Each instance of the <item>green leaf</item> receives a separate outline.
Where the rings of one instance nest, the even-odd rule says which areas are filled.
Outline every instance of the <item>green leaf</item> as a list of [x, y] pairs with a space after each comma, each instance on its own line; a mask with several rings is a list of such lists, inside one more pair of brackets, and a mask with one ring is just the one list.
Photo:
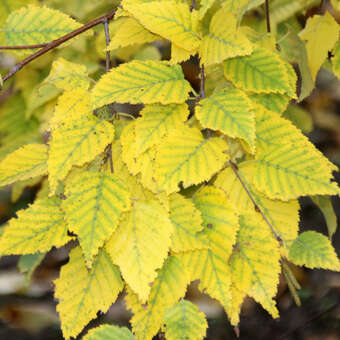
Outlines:
[[18, 268], [22, 274], [24, 274], [26, 281], [29, 282], [35, 270], [40, 264], [44, 258], [46, 254], [47, 253], [34, 253], [36, 254], [32, 254], [22, 255], [19, 260], [18, 264]]
[[304, 109], [300, 106], [292, 104], [290, 104], [287, 109], [283, 114], [282, 117], [288, 119], [298, 128], [304, 133], [306, 134], [310, 133], [313, 129], [313, 121], [311, 115], [308, 111]]
[[282, 114], [284, 112], [288, 105], [290, 101], [290, 97], [286, 94], [272, 93], [267, 93], [269, 94], [263, 93], [258, 94], [256, 93], [248, 93], [248, 97], [254, 102], [263, 106], [267, 109], [274, 112], [278, 114]]
[[156, 162], [156, 172], [155, 176], [156, 180], [159, 184], [159, 187], [169, 193], [175, 192], [179, 190], [178, 185], [182, 181], [185, 188], [194, 184], [198, 184], [211, 178], [213, 174], [220, 170], [225, 162], [228, 160], [228, 156], [223, 152], [228, 149], [226, 144], [221, 138], [216, 138], [204, 139], [200, 131], [194, 128], [185, 127], [172, 131], [159, 147], [155, 162]]
[[200, 101], [199, 105], [196, 110], [196, 116], [204, 128], [206, 128], [218, 130], [229, 136], [234, 138], [237, 137], [246, 141], [254, 151], [255, 145], [255, 117], [251, 101], [248, 98], [242, 91], [235, 89], [223, 89]]
[[59, 301], [57, 308], [61, 321], [61, 326], [63, 335], [67, 340], [78, 335], [90, 320], [94, 319], [99, 311], [106, 313], [109, 308], [123, 288], [123, 282], [120, 276], [118, 267], [112, 264], [109, 256], [104, 249], [100, 251], [90, 272], [86, 266], [80, 247], [77, 247], [71, 250], [69, 257], [69, 262], [61, 268], [60, 277], [54, 281], [55, 285], [55, 296]]
[[250, 42], [240, 31], [237, 27], [237, 21], [235, 17], [223, 8], [217, 11], [211, 20], [210, 24], [209, 33], [203, 37], [200, 47], [199, 53], [201, 58], [201, 64], [210, 65], [223, 62], [221, 61], [238, 56], [250, 55], [253, 50], [252, 44]]
[[184, 79], [184, 75], [180, 66], [176, 65], [171, 66], [166, 61], [140, 61], [136, 60], [119, 66], [103, 76], [98, 82], [94, 88], [92, 93], [94, 109], [113, 102], [137, 104], [138, 103], [150, 104], [157, 103], [166, 104], [175, 103], [179, 104], [184, 103], [188, 97], [188, 93], [191, 89], [190, 84]]
[[133, 335], [129, 329], [125, 327], [121, 327], [110, 325], [105, 324], [98, 327], [92, 329], [81, 339], [84, 340], [134, 340], [134, 336]]
[[263, 48], [257, 47], [251, 55], [229, 59], [224, 62], [224, 73], [226, 78], [232, 82], [235, 86], [245, 90], [257, 93], [280, 93], [282, 94], [291, 92], [292, 90], [287, 71], [286, 66], [278, 55]]
[[110, 237], [116, 229], [120, 220], [122, 213], [130, 209], [130, 194], [125, 185], [116, 175], [112, 174], [89, 172], [85, 172], [78, 175], [66, 184], [65, 193], [67, 198], [63, 201], [62, 206], [69, 229], [78, 235], [80, 245], [83, 251], [86, 264], [91, 267], [94, 258], [98, 251]]
[[149, 283], [154, 281], [156, 274], [156, 270], [162, 266], [163, 262], [167, 256], [169, 248], [171, 244], [171, 235], [173, 232], [173, 227], [169, 219], [167, 210], [161, 204], [154, 200], [148, 201], [136, 201], [132, 209], [126, 214], [116, 230], [107, 244], [106, 248], [115, 264], [119, 265], [124, 279], [137, 294], [142, 302], [146, 302], [151, 288]]
[[0, 186], [4, 186], [19, 181], [21, 181], [47, 174], [47, 166], [48, 150], [47, 145], [41, 144], [28, 144], [18, 149], [3, 159], [0, 163]]
[[54, 246], [61, 247], [72, 239], [67, 234], [67, 228], [64, 219], [64, 214], [60, 208], [60, 199], [53, 197], [35, 201], [30, 207], [17, 213], [18, 218], [12, 218], [6, 228], [4, 233], [0, 239], [0, 255], [21, 254], [33, 254], [37, 252], [47, 252]]
[[202, 312], [200, 312], [197, 306], [186, 300], [182, 300], [171, 308], [167, 310], [164, 320], [165, 324], [165, 335], [167, 340], [183, 340], [187, 339], [196, 340], [203, 340], [206, 334], [206, 330], [208, 326], [205, 316]]
[[48, 163], [49, 181], [51, 192], [54, 193], [56, 189], [59, 180], [63, 180], [74, 165], [80, 166], [94, 159], [99, 153], [103, 152], [105, 148], [114, 138], [114, 129], [112, 124], [98, 119], [94, 116], [87, 115], [81, 118], [72, 120], [68, 123], [53, 131], [50, 143], [50, 147]]
[[320, 268], [332, 270], [336, 271], [340, 271], [340, 262], [333, 247], [332, 246], [330, 240], [325, 236], [321, 234], [314, 231], [308, 231], [299, 235], [299, 236], [294, 242], [291, 246], [289, 252], [289, 259], [295, 264], [299, 265], [303, 265], [309, 268]]

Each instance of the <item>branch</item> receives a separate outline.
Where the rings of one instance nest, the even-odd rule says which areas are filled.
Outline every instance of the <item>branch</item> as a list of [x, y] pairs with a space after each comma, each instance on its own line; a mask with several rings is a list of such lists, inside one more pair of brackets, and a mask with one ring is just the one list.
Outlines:
[[271, 32], [270, 17], [269, 1], [270, 0], [265, 0], [265, 4], [266, 16], [267, 32], [269, 33]]
[[105, 21], [111, 20], [115, 15], [117, 8], [109, 13], [92, 21], [73, 31], [67, 34], [60, 38], [49, 43], [44, 47], [18, 63], [13, 67], [14, 68], [3, 77], [3, 81], [4, 83], [13, 76], [21, 69], [26, 65], [55, 48], [69, 40], [86, 31], [96, 26], [101, 23], [105, 23]]
[[48, 44], [49, 43], [44, 43], [42, 44], [31, 45], [13, 46], [0, 46], [0, 50], [15, 50], [32, 49], [43, 48], [47, 46]]
[[201, 98], [205, 98], [206, 97], [205, 90], [205, 77], [204, 64], [202, 64], [200, 68], [200, 81], [201, 79], [200, 84], [200, 96]]
[[254, 198], [247, 187], [245, 183], [241, 177], [239, 173], [237, 165], [231, 161], [229, 161], [230, 164], [236, 176], [252, 202], [255, 208], [255, 210], [259, 212], [262, 216], [264, 220], [267, 224], [271, 230], [273, 235], [278, 242], [282, 245], [283, 241], [279, 235], [276, 232], [274, 228], [260, 207], [259, 207]]

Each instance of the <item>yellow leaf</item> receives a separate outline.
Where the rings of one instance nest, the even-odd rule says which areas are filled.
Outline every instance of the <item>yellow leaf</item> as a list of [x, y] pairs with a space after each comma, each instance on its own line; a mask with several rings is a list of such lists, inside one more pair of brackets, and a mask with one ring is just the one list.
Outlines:
[[138, 4], [127, 4], [122, 7], [127, 10], [145, 27], [152, 32], [161, 36], [164, 38], [169, 40], [178, 46], [189, 51], [196, 49], [199, 45], [200, 41], [200, 37], [198, 33], [198, 12], [194, 11], [190, 12], [189, 7], [186, 3], [182, 3], [173, 1], [162, 1], [160, 2], [155, 1], [151, 2]]
[[72, 239], [67, 234], [67, 227], [64, 219], [64, 215], [60, 207], [60, 200], [54, 197], [37, 200], [25, 210], [20, 210], [17, 214], [18, 218], [12, 218], [9, 223], [0, 239], [0, 255], [19, 254], [32, 254], [38, 252], [47, 252], [54, 246], [61, 247]]
[[165, 262], [162, 268], [159, 270], [158, 275], [152, 286], [150, 294], [145, 308], [139, 303], [137, 297], [130, 291], [128, 294], [128, 308], [132, 309], [134, 314], [130, 321], [136, 340], [152, 340], [164, 322], [163, 319], [167, 308], [172, 307], [179, 299], [184, 297], [189, 280], [189, 278], [185, 268], [181, 260], [175, 256], [170, 256]]
[[171, 235], [173, 232], [173, 227], [169, 219], [167, 211], [156, 200], [150, 201], [136, 201], [130, 212], [127, 212], [123, 219], [107, 244], [106, 248], [113, 260], [120, 268], [124, 279], [137, 294], [142, 302], [146, 302], [151, 288], [149, 283], [153, 281], [157, 275], [156, 270], [161, 267], [168, 253], [169, 248], [171, 244]]
[[138, 156], [149, 148], [160, 143], [161, 139], [171, 131], [183, 125], [190, 113], [186, 104], [176, 105], [168, 105], [166, 106], [157, 104], [155, 105], [151, 105], [145, 106], [143, 110], [139, 113], [142, 117], [137, 119], [135, 123], [135, 135], [136, 133], [135, 142], [135, 155]]
[[213, 5], [215, 1], [213, 0], [201, 0], [199, 10], [198, 9], [199, 14], [198, 14], [200, 19], [204, 19], [203, 18], [206, 13]]
[[133, 335], [129, 329], [125, 327], [121, 327], [105, 324], [98, 327], [92, 329], [81, 339], [86, 340], [134, 340], [134, 336]]
[[67, 61], [63, 58], [59, 58], [53, 62], [51, 70], [49, 76], [44, 81], [53, 84], [58, 88], [64, 90], [71, 91], [69, 90], [80, 89], [87, 90], [90, 85], [90, 80], [86, 66]]
[[88, 115], [92, 113], [89, 92], [81, 88], [80, 88], [68, 91], [65, 91], [58, 99], [53, 116], [50, 121], [50, 128], [55, 129], [67, 123]]
[[17, 9], [21, 7], [26, 6], [29, 4], [34, 3], [37, 1], [35, 0], [13, 0], [9, 1], [0, 1], [0, 27], [2, 27], [6, 20], [6, 17], [12, 12]]
[[267, 109], [278, 114], [282, 114], [286, 109], [291, 99], [287, 94], [271, 93], [266, 94], [260, 93], [259, 94], [255, 93], [248, 93], [248, 97], [255, 103], [263, 106]]
[[273, 298], [276, 294], [279, 281], [279, 275], [281, 270], [279, 244], [273, 237], [270, 230], [261, 217], [254, 214], [240, 215], [240, 227], [235, 247], [230, 260], [230, 266], [234, 285], [242, 292], [246, 292], [264, 307], [274, 318], [278, 317], [278, 312]]
[[160, 39], [160, 37], [150, 32], [143, 27], [135, 18], [129, 17], [124, 17], [119, 19], [119, 24], [118, 28], [115, 32], [114, 36], [111, 38], [111, 42], [107, 48], [107, 50], [114, 50], [118, 48], [124, 47], [135, 44], [141, 44], [151, 42], [155, 40]]
[[167, 310], [164, 320], [165, 324], [165, 335], [167, 340], [189, 339], [192, 340], [203, 340], [206, 334], [206, 330], [208, 326], [205, 316], [202, 312], [200, 312], [197, 306], [186, 300], [182, 300], [171, 308]]
[[174, 232], [172, 236], [172, 242], [171, 249], [175, 252], [183, 252], [197, 249], [208, 248], [207, 242], [197, 233], [203, 229], [202, 222], [203, 224], [200, 211], [196, 209], [193, 203], [189, 200], [178, 194], [172, 194], [170, 197], [170, 219], [174, 227]]
[[159, 146], [155, 161], [156, 163], [155, 177], [161, 189], [163, 189], [168, 193], [179, 191], [178, 184], [182, 181], [185, 188], [194, 184], [198, 184], [211, 178], [213, 174], [220, 170], [225, 162], [228, 160], [228, 156], [223, 152], [227, 150], [227, 144], [220, 138], [213, 138], [205, 139], [199, 130], [195, 128], [183, 127], [172, 132]]
[[251, 55], [232, 58], [225, 61], [224, 64], [224, 73], [226, 78], [232, 82], [235, 86], [247, 91], [258, 93], [290, 93], [293, 91], [291, 82], [287, 72], [286, 65], [280, 58], [278, 55], [263, 48], [257, 47]]
[[227, 11], [222, 8], [218, 11], [217, 11], [211, 20], [210, 25], [209, 32], [202, 40], [199, 53], [201, 58], [201, 64], [210, 65], [223, 62], [221, 61], [238, 56], [250, 55], [253, 49], [252, 45], [246, 37], [237, 27], [237, 18]]
[[289, 258], [293, 263], [301, 266], [303, 265], [311, 269], [316, 268], [320, 268], [332, 270], [336, 271], [340, 271], [340, 262], [332, 245], [330, 240], [325, 236], [317, 232], [313, 231], [309, 231], [301, 233], [291, 246], [289, 250]]
[[114, 126], [107, 122], [99, 120], [94, 116], [85, 116], [80, 119], [76, 119], [65, 125], [53, 131], [50, 143], [50, 147], [48, 163], [49, 179], [51, 193], [55, 192], [59, 180], [63, 180], [74, 165], [80, 166], [94, 159], [99, 153], [103, 152], [106, 146], [113, 140], [114, 134]]
[[63, 201], [62, 207], [66, 214], [65, 216], [69, 229], [78, 235], [80, 245], [83, 251], [86, 264], [91, 267], [94, 257], [103, 245], [117, 228], [122, 212], [129, 210], [130, 206], [130, 195], [125, 184], [115, 175], [111, 174], [92, 172], [85, 172], [80, 174], [67, 183], [65, 190], [66, 200]]
[[253, 151], [255, 150], [255, 117], [251, 101], [248, 98], [242, 91], [235, 89], [225, 89], [214, 93], [210, 96], [200, 101], [199, 105], [196, 109], [196, 116], [204, 128], [206, 128], [218, 130], [231, 137], [236, 137], [241, 138], [247, 142]]
[[312, 74], [313, 81], [315, 79], [317, 74], [320, 68], [328, 56], [328, 52], [332, 50], [338, 40], [339, 36], [340, 27], [336, 21], [329, 12], [326, 12], [325, 15], [315, 15], [307, 20], [306, 26], [303, 31], [299, 34], [302, 40], [306, 41], [306, 45], [308, 61]]
[[194, 55], [197, 53], [197, 49], [189, 51], [176, 45], [177, 44], [173, 43], [171, 45], [171, 56], [170, 63], [173, 64], [178, 64], [187, 60], [193, 55]]
[[184, 103], [188, 97], [188, 93], [191, 89], [190, 85], [185, 79], [180, 65], [170, 65], [165, 61], [140, 61], [136, 60], [119, 66], [103, 76], [98, 82], [94, 88], [92, 93], [94, 109], [113, 102], [137, 104], [138, 103], [150, 104], [157, 103], [165, 104], [176, 103]]
[[90, 320], [94, 319], [99, 311], [106, 313], [112, 303], [114, 303], [118, 295], [123, 288], [123, 284], [118, 267], [112, 264], [109, 256], [104, 249], [100, 251], [95, 261], [91, 270], [89, 271], [84, 261], [80, 247], [77, 247], [71, 250], [69, 257], [69, 262], [60, 269], [60, 276], [55, 282], [55, 296], [59, 301], [57, 308], [61, 321], [61, 326], [63, 335], [67, 340], [71, 337], [76, 337], [88, 323]]
[[30, 179], [47, 173], [47, 166], [48, 150], [47, 145], [41, 144], [28, 144], [18, 149], [4, 158], [0, 163], [0, 186], [4, 186], [19, 181]]
[[[238, 164], [238, 172], [242, 180], [258, 206], [264, 214], [269, 222], [275, 230], [276, 234], [280, 236], [286, 246], [292, 242], [297, 237], [299, 228], [299, 204], [297, 200], [293, 200], [286, 202], [275, 200], [271, 200], [262, 194], [254, 187], [253, 183], [256, 167], [253, 161], [248, 162], [243, 162]], [[218, 174], [217, 178], [214, 185], [223, 190], [236, 210], [243, 214], [255, 214], [255, 208], [253, 203], [237, 177], [230, 166]]]

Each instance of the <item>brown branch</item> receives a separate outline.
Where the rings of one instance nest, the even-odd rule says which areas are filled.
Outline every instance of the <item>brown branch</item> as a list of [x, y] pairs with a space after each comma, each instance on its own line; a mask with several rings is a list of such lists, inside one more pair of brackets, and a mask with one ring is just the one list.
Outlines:
[[282, 245], [283, 242], [281, 238], [276, 232], [274, 228], [262, 210], [258, 205], [241, 177], [239, 173], [237, 165], [231, 161], [229, 161], [230, 164], [236, 176], [252, 202], [255, 208], [255, 210], [259, 212], [262, 216], [264, 220], [267, 224], [271, 230], [273, 235], [278, 242]]
[[270, 17], [269, 0], [265, 0], [265, 4], [266, 16], [266, 20], [267, 32], [270, 33], [271, 31]]
[[196, 10], [197, 9], [196, 2], [197, 1], [193, 0], [191, 1], [191, 5], [190, 10], [193, 11], [191, 10]]
[[13, 46], [0, 46], [0, 50], [15, 50], [32, 49], [43, 48], [47, 46], [48, 44], [49, 43], [44, 43], [42, 44], [31, 45]]
[[202, 64], [200, 68], [200, 96], [201, 98], [205, 98], [206, 97], [205, 90], [205, 75], [204, 64]]
[[45, 54], [51, 50], [82, 33], [96, 26], [101, 23], [105, 23], [105, 21], [111, 20], [115, 15], [117, 8], [109, 13], [94, 20], [71, 32], [60, 38], [49, 43], [43, 48], [34, 53], [28, 57], [24, 59], [15, 65], [12, 70], [2, 77], [4, 83], [13, 76], [21, 69], [25, 66], [39, 57]]

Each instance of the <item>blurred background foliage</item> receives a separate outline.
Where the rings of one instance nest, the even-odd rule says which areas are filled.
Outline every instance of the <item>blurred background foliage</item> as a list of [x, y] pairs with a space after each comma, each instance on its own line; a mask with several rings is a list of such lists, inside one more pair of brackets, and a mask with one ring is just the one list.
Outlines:
[[[105, 70], [105, 37], [102, 25], [94, 29], [89, 38], [81, 37], [65, 48], [59, 48], [41, 57], [19, 72], [0, 93], [0, 159], [21, 145], [35, 141], [46, 141], [48, 137], [45, 123], [51, 115], [60, 91], [42, 81], [49, 75], [51, 62], [58, 57], [84, 64], [90, 69], [92, 78], [97, 79]], [[45, 254], [22, 257], [11, 256], [0, 259], [0, 339], [17, 340], [52, 340], [62, 339], [53, 297], [53, 280], [57, 277], [60, 266], [67, 262], [68, 249], [62, 248]], [[278, 305], [281, 316], [279, 320], [274, 320], [249, 298], [244, 305], [240, 325], [241, 339], [274, 339], [333, 340], [340, 339], [340, 274], [332, 272], [294, 268], [295, 274], [303, 287], [299, 293], [303, 307], [296, 307], [285, 282], [281, 280], [278, 296]], [[317, 88], [301, 104], [291, 103], [283, 116], [292, 120], [331, 161], [340, 167], [340, 81], [329, 71], [330, 65], [328, 60], [317, 76]], [[308, 17], [329, 10], [340, 24], [340, 12], [333, 7], [337, 2], [306, 0], [272, 0], [271, 5], [271, 17], [273, 26], [284, 53], [290, 53], [285, 44], [288, 28], [298, 32], [303, 28]], [[80, 22], [85, 23], [115, 8], [118, 2], [105, 0], [29, 0], [25, 1], [9, 0], [10, 5], [38, 3], [67, 13]], [[301, 198], [301, 231], [308, 227], [327, 235], [327, 228], [334, 231], [340, 216], [340, 198], [333, 198], [331, 202], [316, 201]], [[26, 181], [0, 191], [0, 221], [3, 226], [18, 210], [26, 207], [44, 187], [41, 178], [34, 181]], [[221, 306], [207, 296], [199, 294], [194, 282], [186, 293], [207, 315], [209, 322], [208, 340], [236, 339], [235, 330], [231, 328]], [[114, 65], [133, 59], [169, 59], [171, 46], [165, 41], [157, 41], [150, 45], [134, 45], [114, 51], [112, 60]], [[127, 325], [130, 314], [125, 308], [123, 301], [121, 297], [106, 315], [101, 315], [88, 326], [92, 327], [104, 321]], [[265, 35], [265, 18], [263, 5], [247, 13], [243, 20]], [[185, 75], [195, 89], [199, 90], [199, 81], [197, 60], [190, 60], [182, 65]], [[0, 54], [0, 73], [4, 75], [21, 57], [12, 53]], [[340, 254], [340, 231], [333, 235], [333, 245]], [[123, 111], [136, 115], [139, 108], [135, 106], [126, 106]], [[119, 21], [110, 23], [111, 36], [119, 29]], [[220, 81], [217, 69], [206, 83]], [[0, 27], [7, 17], [2, 12], [0, 19]], [[5, 44], [0, 30], [0, 46]], [[340, 183], [340, 172], [334, 176]], [[318, 205], [323, 207], [324, 216]]]

